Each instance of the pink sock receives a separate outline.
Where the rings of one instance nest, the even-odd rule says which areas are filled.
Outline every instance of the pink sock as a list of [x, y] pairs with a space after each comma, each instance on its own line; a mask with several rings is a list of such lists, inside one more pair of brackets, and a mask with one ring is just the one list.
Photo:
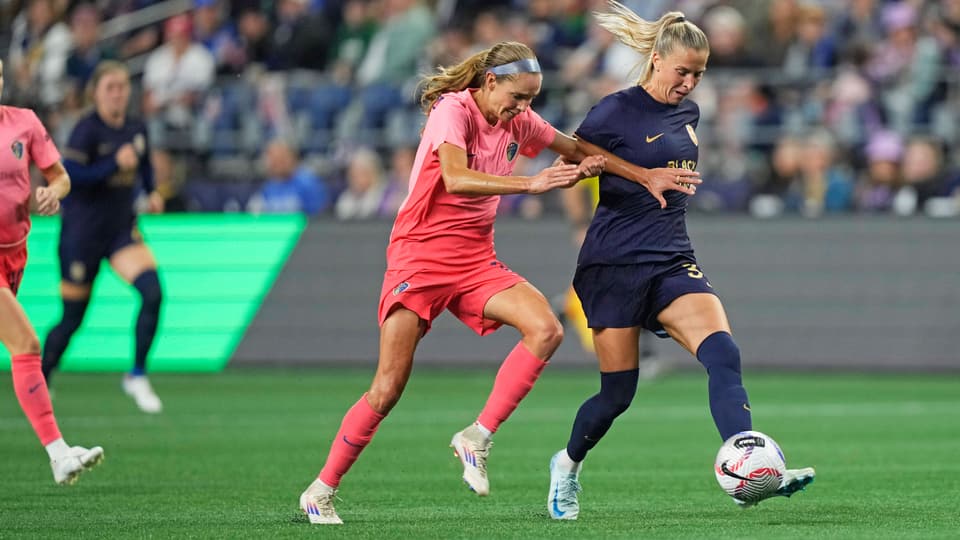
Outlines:
[[499, 370], [491, 393], [477, 421], [492, 433], [496, 432], [498, 428], [510, 415], [517, 407], [522, 399], [528, 394], [546, 365], [545, 361], [536, 357], [520, 342], [508, 355]]
[[318, 477], [325, 484], [331, 487], [337, 487], [341, 479], [357, 459], [362, 451], [372, 438], [384, 416], [374, 411], [368, 402], [365, 393], [358, 402], [353, 405], [344, 417], [334, 440], [325, 464]]
[[21, 407], [26, 415], [41, 443], [45, 446], [61, 437], [54, 414], [46, 383], [41, 370], [41, 361], [40, 354], [18, 354], [11, 357], [11, 366], [14, 389]]

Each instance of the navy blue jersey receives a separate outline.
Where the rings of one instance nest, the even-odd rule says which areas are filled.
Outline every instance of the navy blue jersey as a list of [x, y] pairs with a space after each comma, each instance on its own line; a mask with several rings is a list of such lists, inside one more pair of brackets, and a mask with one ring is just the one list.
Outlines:
[[[692, 246], [686, 230], [685, 219], [688, 195], [677, 191], [664, 192], [667, 206], [664, 210], [644, 186], [605, 171], [601, 176], [599, 203], [583, 243], [578, 260], [578, 266], [601, 264], [611, 265], [664, 262], [684, 254], [692, 255]], [[695, 170], [698, 158], [698, 143], [694, 132], [699, 120], [699, 107], [687, 99], [677, 105], [664, 104], [655, 100], [639, 85], [604, 97], [588, 114], [576, 132], [578, 137], [607, 150], [626, 161], [649, 169], [670, 167]]]
[[[138, 120], [128, 119], [121, 128], [108, 126], [94, 110], [80, 119], [71, 133], [66, 148], [63, 152], [65, 167], [71, 178], [71, 192], [62, 205], [63, 226], [79, 226], [96, 230], [129, 228], [134, 219], [133, 205], [138, 180], [142, 182], [145, 190], [153, 191], [153, 171], [149, 158], [149, 147], [144, 123]], [[119, 171], [115, 156], [119, 148], [128, 143], [132, 144], [140, 159], [137, 171]]]

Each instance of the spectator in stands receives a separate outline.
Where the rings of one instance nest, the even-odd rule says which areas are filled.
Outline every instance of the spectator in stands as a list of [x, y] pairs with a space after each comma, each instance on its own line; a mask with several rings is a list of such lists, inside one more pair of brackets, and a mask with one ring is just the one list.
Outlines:
[[66, 24], [57, 20], [57, 14], [52, 0], [28, 0], [23, 11], [13, 21], [12, 33], [7, 70], [13, 81], [12, 102], [40, 110], [41, 116], [57, 109], [64, 97], [64, 78], [66, 71], [66, 63], [72, 44], [70, 31]]
[[902, 163], [902, 173], [903, 185], [895, 197], [895, 210], [902, 215], [918, 213], [925, 210], [928, 202], [933, 198], [949, 195], [945, 181], [943, 151], [941, 145], [936, 141], [927, 136], [918, 135], [910, 138], [907, 143], [904, 151]]
[[190, 130], [205, 93], [214, 82], [215, 68], [214, 58], [206, 48], [192, 39], [192, 23], [189, 15], [181, 14], [167, 19], [164, 25], [165, 43], [153, 51], [146, 60], [143, 76], [143, 114], [148, 126], [153, 152], [152, 158], [156, 173], [157, 188], [162, 190], [173, 184], [173, 172], [176, 165], [172, 162], [171, 151], [186, 151], [191, 149], [192, 137]]
[[432, 15], [429, 9], [419, 0], [385, 0], [381, 23], [356, 71], [357, 81], [362, 88], [359, 98], [363, 111], [360, 128], [373, 129], [382, 127], [390, 110], [408, 103], [409, 99], [404, 94], [404, 86], [412, 82], [411, 75], [420, 71], [419, 62], [424, 53], [426, 46], [435, 34]]
[[762, 23], [751, 29], [752, 38], [748, 44], [751, 55], [759, 60], [764, 67], [777, 68], [784, 66], [786, 56], [789, 45], [793, 42], [796, 31], [797, 13], [797, 0], [769, 0]]
[[800, 183], [791, 190], [787, 205], [790, 210], [797, 211], [808, 217], [817, 217], [824, 213], [835, 213], [848, 211], [852, 208], [854, 184], [849, 172], [835, 163], [835, 155], [836, 142], [829, 132], [820, 129], [806, 137], [802, 147], [799, 161]]
[[888, 126], [901, 133], [908, 131], [913, 122], [924, 124], [930, 121], [931, 107], [942, 98], [941, 75], [942, 71], [940, 53], [936, 40], [928, 35], [922, 37], [918, 36], [919, 24], [916, 8], [907, 2], [888, 3], [883, 9], [883, 21], [888, 37], [878, 45], [868, 68], [873, 80], [883, 86], [882, 99], [888, 118]]
[[361, 148], [355, 152], [350, 159], [347, 171], [346, 190], [338, 197], [335, 207], [335, 216], [341, 220], [357, 220], [374, 218], [379, 216], [387, 185], [385, 175], [380, 157], [374, 151], [367, 148]]
[[391, 165], [387, 177], [387, 184], [380, 210], [381, 216], [392, 218], [396, 217], [398, 211], [408, 194], [409, 177], [415, 162], [416, 148], [407, 146], [400, 146], [393, 149], [391, 156]]
[[234, 15], [237, 28], [239, 45], [243, 50], [247, 65], [265, 66], [270, 56], [270, 22], [266, 15], [257, 7], [250, 6], [240, 10]]
[[272, 71], [278, 71], [296, 69], [321, 70], [325, 68], [329, 54], [330, 41], [333, 31], [324, 17], [310, 13], [309, 0], [278, 0], [276, 4], [276, 21], [270, 33], [269, 55], [267, 61], [267, 68]]
[[195, 40], [205, 46], [212, 55], [215, 61], [217, 73], [234, 74], [243, 72], [247, 63], [247, 56], [244, 48], [241, 44], [235, 27], [232, 21], [225, 19], [225, 9], [220, 0], [194, 0], [193, 23]]
[[827, 13], [824, 7], [807, 1], [800, 5], [797, 12], [796, 31], [795, 38], [788, 47], [782, 67], [785, 74], [791, 78], [803, 79], [821, 75], [837, 64], [838, 46], [835, 36], [829, 31], [827, 23]]
[[72, 36], [73, 47], [66, 61], [66, 92], [71, 105], [75, 106], [82, 103], [84, 90], [95, 68], [101, 61], [116, 58], [116, 52], [108, 45], [100, 42], [100, 33], [101, 17], [98, 9], [92, 4], [80, 4], [73, 10], [70, 20], [70, 28]]
[[726, 68], [742, 68], [753, 67], [761, 64], [760, 60], [754, 57], [747, 47], [747, 37], [748, 29], [743, 15], [734, 7], [727, 5], [719, 5], [710, 9], [705, 15], [703, 21], [704, 30], [711, 44], [710, 63], [711, 69]]
[[366, 0], [347, 0], [342, 7], [342, 23], [337, 26], [330, 49], [329, 58], [329, 63], [333, 77], [338, 83], [350, 83], [377, 29], [377, 21], [372, 15], [372, 9]]
[[856, 197], [858, 210], [865, 212], [883, 212], [890, 211], [893, 207], [893, 199], [901, 183], [900, 165], [903, 152], [903, 143], [901, 137], [892, 131], [881, 131], [874, 134], [870, 139], [865, 149], [867, 161], [867, 169], [857, 188]]
[[301, 164], [293, 146], [284, 140], [274, 139], [266, 147], [262, 156], [267, 179], [257, 193], [252, 196], [248, 204], [248, 211], [255, 213], [303, 213], [310, 216], [316, 216], [325, 210], [330, 204], [330, 195], [322, 179], [310, 168]]
[[960, 68], [960, 0], [941, 0], [932, 11], [932, 15], [929, 19], [932, 27], [932, 33], [937, 40], [943, 53], [944, 62], [955, 69]]

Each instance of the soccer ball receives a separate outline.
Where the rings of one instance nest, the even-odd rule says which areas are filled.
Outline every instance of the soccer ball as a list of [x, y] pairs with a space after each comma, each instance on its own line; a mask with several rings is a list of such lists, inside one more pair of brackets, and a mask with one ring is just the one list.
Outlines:
[[723, 490], [736, 500], [747, 505], [751, 505], [774, 495], [779, 488], [786, 469], [785, 458], [778, 444], [766, 434], [756, 431], [744, 431], [734, 435], [724, 442], [717, 455], [714, 468], [717, 480]]

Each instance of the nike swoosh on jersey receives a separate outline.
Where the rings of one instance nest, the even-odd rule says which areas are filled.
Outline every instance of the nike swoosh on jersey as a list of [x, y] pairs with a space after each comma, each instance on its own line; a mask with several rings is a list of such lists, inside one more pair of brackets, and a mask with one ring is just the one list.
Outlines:
[[652, 137], [648, 135], [647, 137], [646, 135], [646, 141], [647, 143], [651, 143], [655, 141], [664, 135], [664, 133], [660, 133]]

